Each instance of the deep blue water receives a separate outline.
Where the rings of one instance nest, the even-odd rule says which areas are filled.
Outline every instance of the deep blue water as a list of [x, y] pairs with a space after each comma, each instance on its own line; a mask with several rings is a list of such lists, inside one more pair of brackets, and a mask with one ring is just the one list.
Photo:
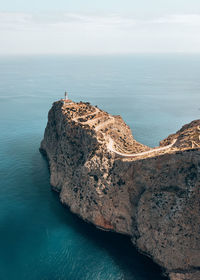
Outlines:
[[0, 280], [18, 279], [23, 280], [83, 280], [87, 279], [110, 280], [161, 280], [160, 270], [150, 262], [136, 253], [128, 238], [118, 235], [97, 230], [93, 226], [86, 224], [70, 213], [68, 209], [62, 206], [56, 193], [52, 192], [49, 183], [49, 173], [46, 161], [39, 153], [39, 148], [47, 120], [47, 114], [53, 101], [60, 99], [67, 90], [71, 99], [75, 101], [88, 101], [113, 114], [120, 114], [131, 128], [136, 139], [147, 145], [154, 146], [162, 139], [177, 130], [184, 124], [198, 118], [200, 113], [200, 56], [194, 55], [137, 55], [133, 56], [68, 57], [62, 56], [0, 57]]

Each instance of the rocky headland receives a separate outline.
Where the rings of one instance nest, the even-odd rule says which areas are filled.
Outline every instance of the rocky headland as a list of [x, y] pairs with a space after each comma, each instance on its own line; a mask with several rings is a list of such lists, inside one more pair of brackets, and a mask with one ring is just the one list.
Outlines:
[[59, 191], [61, 202], [69, 206], [70, 210], [78, 215], [84, 220], [93, 224], [99, 228], [129, 235], [135, 247], [142, 253], [148, 256], [163, 268], [171, 280], [200, 280], [200, 120], [196, 120], [182, 127], [179, 131], [160, 142], [160, 146], [153, 149], [137, 142], [133, 137], [130, 129], [124, 122], [120, 116], [113, 116], [88, 103], [61, 100], [54, 103], [48, 115], [48, 121], [43, 141], [41, 143], [41, 150], [48, 158], [51, 174], [50, 178], [51, 184], [55, 190]]

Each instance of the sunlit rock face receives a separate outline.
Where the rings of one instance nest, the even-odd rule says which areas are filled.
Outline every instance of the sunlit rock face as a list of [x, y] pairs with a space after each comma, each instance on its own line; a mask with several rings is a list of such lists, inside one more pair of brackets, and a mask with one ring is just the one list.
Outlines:
[[59, 191], [61, 202], [69, 206], [70, 210], [85, 220], [104, 230], [110, 230], [131, 236], [132, 243], [143, 253], [147, 255], [164, 268], [166, 272], [172, 280], [200, 279], [200, 132], [200, 119], [186, 125], [179, 131], [160, 142], [160, 147], [152, 149], [136, 141], [133, 137], [130, 129], [124, 122], [120, 116], [113, 116], [87, 103], [67, 101], [60, 100], [54, 103], [49, 113], [47, 126], [45, 130], [44, 138], [41, 144], [41, 151], [46, 154], [50, 165], [51, 183], [54, 189]]

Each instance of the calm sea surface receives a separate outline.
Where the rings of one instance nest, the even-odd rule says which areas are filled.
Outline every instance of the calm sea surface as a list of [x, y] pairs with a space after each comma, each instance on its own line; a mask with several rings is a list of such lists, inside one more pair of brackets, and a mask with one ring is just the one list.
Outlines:
[[92, 226], [84, 223], [60, 204], [57, 194], [51, 191], [49, 180], [49, 173], [47, 163], [38, 151], [47, 120], [47, 114], [53, 102], [61, 98], [66, 90], [74, 101], [88, 101], [113, 114], [120, 114], [131, 128], [136, 139], [147, 145], [156, 146], [160, 140], [179, 129], [182, 125], [198, 118], [200, 114], [200, 56], [190, 55], [137, 55], [133, 56], [101, 56], [97, 57], [57, 56], [0, 57], [0, 280], [18, 279], [23, 280], [104, 280], [159, 280], [163, 279], [158, 268], [134, 250], [129, 239], [116, 234], [108, 233], [97, 230]]

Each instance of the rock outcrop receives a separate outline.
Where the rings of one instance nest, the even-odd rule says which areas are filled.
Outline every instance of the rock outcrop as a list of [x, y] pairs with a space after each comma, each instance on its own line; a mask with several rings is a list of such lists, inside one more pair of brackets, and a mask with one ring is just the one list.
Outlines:
[[43, 140], [41, 144], [41, 151], [46, 154], [50, 165], [51, 183], [54, 189], [60, 192], [61, 202], [69, 206], [72, 212], [77, 214], [86, 221], [92, 223], [101, 229], [114, 231], [130, 236], [133, 243], [139, 251], [151, 258], [165, 270], [171, 280], [195, 280], [200, 279], [200, 119], [185, 126], [175, 134], [171, 135], [160, 143], [160, 147], [152, 149], [139, 143], [133, 138], [130, 128], [125, 124], [120, 116], [113, 116], [87, 103], [77, 103], [61, 100], [54, 103], [49, 113], [48, 122]]

